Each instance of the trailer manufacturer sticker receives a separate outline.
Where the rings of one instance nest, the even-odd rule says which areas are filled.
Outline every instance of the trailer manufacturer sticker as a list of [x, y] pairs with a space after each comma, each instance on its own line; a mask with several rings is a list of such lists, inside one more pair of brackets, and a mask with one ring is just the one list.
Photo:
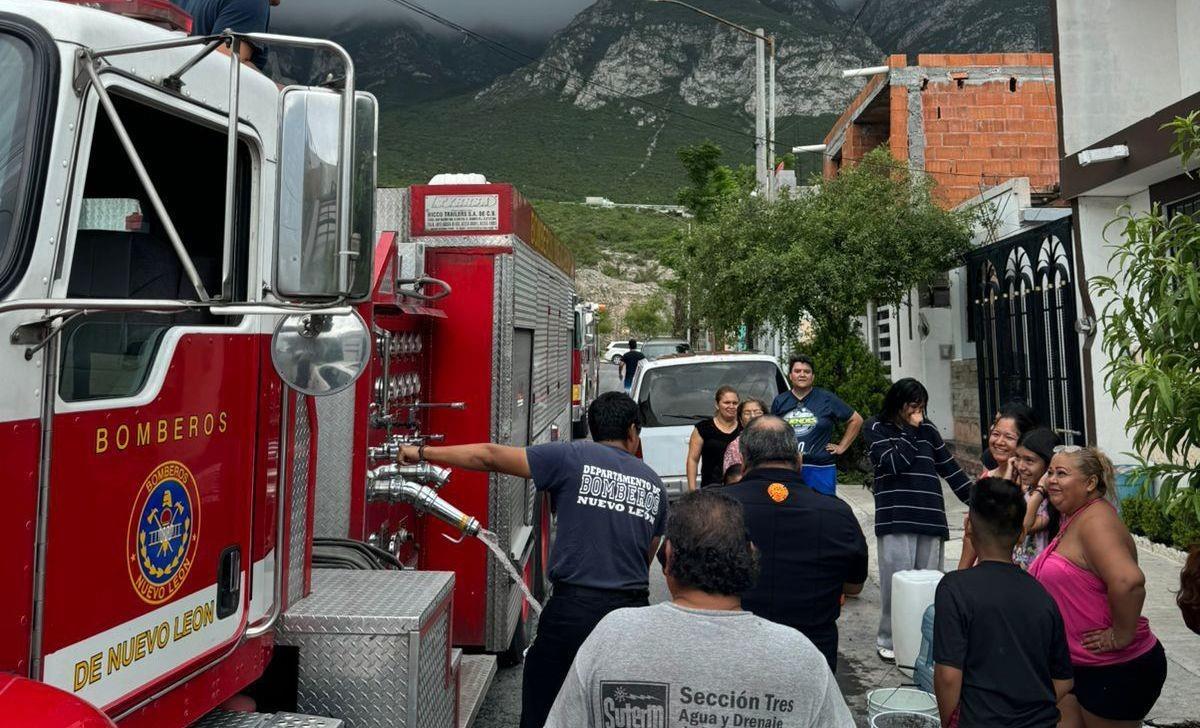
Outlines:
[[150, 604], [159, 604], [171, 598], [185, 582], [190, 571], [199, 533], [200, 499], [194, 478], [186, 466], [176, 461], [169, 461], [158, 466], [143, 482], [132, 510], [128, 540], [128, 569], [132, 585], [140, 598]]
[[428, 195], [424, 201], [424, 230], [431, 231], [499, 230], [499, 194], [480, 194], [478, 195]]

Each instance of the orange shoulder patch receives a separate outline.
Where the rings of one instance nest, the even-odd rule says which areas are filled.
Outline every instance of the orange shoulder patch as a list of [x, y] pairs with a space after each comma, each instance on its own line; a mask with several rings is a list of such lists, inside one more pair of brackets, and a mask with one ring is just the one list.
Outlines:
[[789, 489], [781, 483], [776, 482], [767, 487], [767, 493], [772, 500], [778, 503], [786, 500], [789, 494]]

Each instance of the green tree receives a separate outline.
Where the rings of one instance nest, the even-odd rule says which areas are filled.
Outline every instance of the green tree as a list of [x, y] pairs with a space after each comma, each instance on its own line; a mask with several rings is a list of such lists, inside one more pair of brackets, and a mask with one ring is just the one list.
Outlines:
[[626, 327], [635, 337], [646, 338], [664, 335], [669, 332], [671, 327], [670, 322], [666, 316], [667, 307], [665, 302], [661, 296], [654, 296], [643, 301], [632, 303], [627, 310], [624, 321]]
[[739, 175], [729, 167], [719, 164], [723, 152], [719, 146], [709, 141], [698, 144], [681, 148], [677, 151], [677, 155], [685, 170], [690, 185], [679, 190], [677, 194], [678, 204], [687, 207], [699, 221], [707, 220], [721, 201], [726, 198], [737, 194], [739, 190]]
[[[1170, 511], [1190, 507], [1200, 516], [1200, 341], [1200, 220], [1181, 213], [1168, 219], [1161, 208], [1154, 206], [1149, 212], [1135, 213], [1126, 208], [1109, 226], [1120, 231], [1120, 241], [1114, 245], [1109, 267], [1115, 275], [1094, 277], [1090, 282], [1094, 292], [1107, 299], [1102, 315], [1103, 348], [1109, 358], [1105, 383], [1112, 398], [1128, 397], [1128, 429], [1139, 465], [1134, 478], [1144, 484], [1158, 478], [1162, 485], [1160, 494]], [[1200, 110], [1166, 125], [1176, 135], [1171, 150], [1185, 164], [1200, 152]]]
[[930, 181], [896, 162], [886, 150], [878, 149], [832, 179], [821, 181], [814, 192], [769, 202], [757, 197], [724, 197], [709, 220], [687, 241], [689, 254], [675, 258], [687, 267], [681, 275], [692, 284], [695, 311], [717, 331], [732, 331], [742, 324], [752, 329], [766, 322], [784, 330], [795, 330], [804, 319], [814, 321], [817, 330], [851, 336], [854, 318], [864, 312], [869, 302], [899, 303], [909, 290], [958, 265], [971, 240], [968, 214], [943, 210], [933, 200]]
[[614, 327], [611, 315], [606, 307], [596, 312], [596, 333], [607, 338], [613, 333]]

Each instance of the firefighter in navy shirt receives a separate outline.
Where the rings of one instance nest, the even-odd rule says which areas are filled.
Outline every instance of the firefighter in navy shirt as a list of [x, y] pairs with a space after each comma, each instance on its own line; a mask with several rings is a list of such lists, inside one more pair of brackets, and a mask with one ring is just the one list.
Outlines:
[[527, 652], [523, 674], [521, 728], [542, 728], [578, 650], [601, 619], [616, 608], [647, 606], [649, 566], [665, 528], [668, 502], [660, 477], [635, 455], [640, 443], [640, 415], [635, 402], [625, 393], [609, 392], [599, 395], [587, 409], [588, 426], [594, 441], [553, 442], [525, 448], [485, 444], [438, 447], [403, 447], [402, 461], [412, 463], [426, 459], [453, 467], [504, 473], [533, 480], [536, 489], [550, 493], [558, 528], [549, 560], [549, 576], [554, 588], [540, 618], [536, 639]]
[[[863, 423], [861, 415], [828, 390], [813, 386], [814, 378], [812, 359], [803, 355], [795, 355], [789, 359], [788, 374], [790, 389], [777, 396], [771, 406], [770, 414], [780, 417], [792, 427], [803, 462], [801, 476], [807, 486], [821, 493], [832, 495], [836, 492], [836, 457], [844, 453], [858, 436]], [[839, 443], [833, 444], [831, 440], [835, 426], [846, 422], [846, 429]]]
[[[268, 31], [270, 16], [270, 7], [279, 5], [280, 0], [171, 0], [191, 15], [193, 22], [192, 35], [203, 36], [218, 34], [228, 30], [238, 33], [264, 33]], [[257, 68], [262, 69], [266, 59], [266, 51], [244, 42], [239, 49], [241, 59], [252, 64]]]

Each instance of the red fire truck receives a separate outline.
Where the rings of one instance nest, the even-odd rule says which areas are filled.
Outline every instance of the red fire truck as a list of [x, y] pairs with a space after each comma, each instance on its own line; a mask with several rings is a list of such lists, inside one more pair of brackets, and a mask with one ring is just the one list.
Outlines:
[[[523, 634], [520, 601], [477, 541], [449, 542], [486, 527], [498, 534], [530, 583], [539, 580], [549, 519], [526, 484], [394, 464], [396, 445], [442, 436], [448, 441], [549, 439], [568, 425], [569, 262], [511, 188], [492, 187], [470, 214], [494, 215], [496, 226], [456, 231], [424, 206], [448, 188], [412, 191], [413, 223], [377, 237], [374, 219], [375, 100], [354, 90], [353, 63], [340, 47], [325, 41], [258, 34], [187, 38], [185, 19], [165, 0], [87, 0], [141, 16], [136, 19], [68, 3], [0, 0], [0, 83], [8, 110], [0, 119], [0, 326], [9, 336], [0, 353], [0, 443], [7, 503], [0, 518], [0, 578], [9, 587], [0, 603], [0, 671], [13, 675], [0, 696], [0, 715], [41, 715], [43, 726], [86, 703], [122, 726], [297, 725], [293, 712], [311, 714], [303, 725], [466, 725], [488, 681], [491, 658], [465, 656], [454, 644], [499, 651]], [[282, 87], [235, 60], [240, 42], [300, 47], [331, 55], [344, 71], [332, 87]], [[520, 270], [538, 270], [534, 294]]]
[[599, 356], [597, 332], [597, 316], [605, 309], [602, 304], [578, 300], [574, 306], [574, 314], [572, 354], [572, 439], [582, 439], [588, 436], [586, 416], [587, 409], [599, 392], [600, 361]]

